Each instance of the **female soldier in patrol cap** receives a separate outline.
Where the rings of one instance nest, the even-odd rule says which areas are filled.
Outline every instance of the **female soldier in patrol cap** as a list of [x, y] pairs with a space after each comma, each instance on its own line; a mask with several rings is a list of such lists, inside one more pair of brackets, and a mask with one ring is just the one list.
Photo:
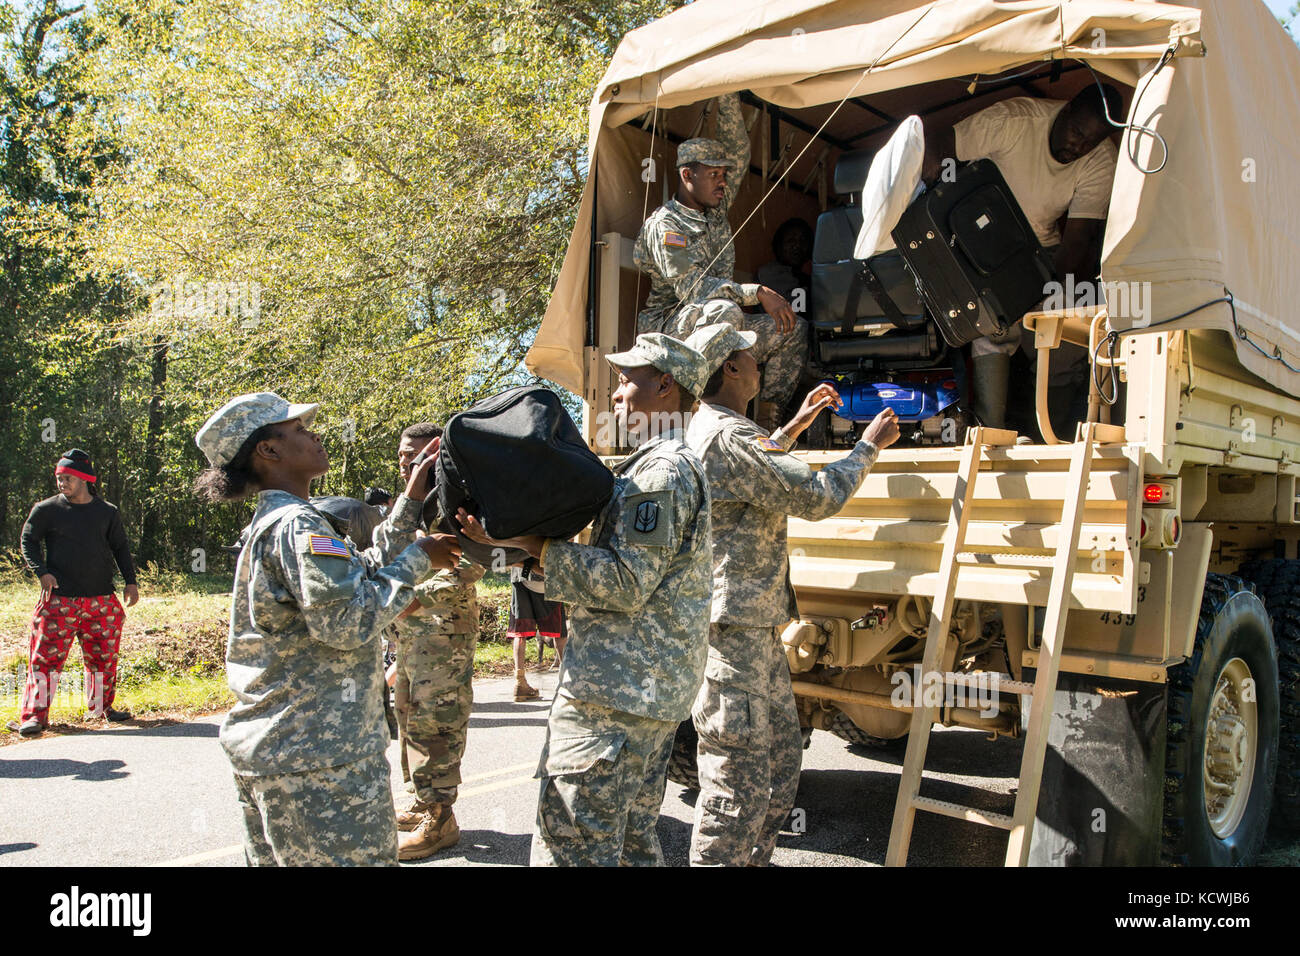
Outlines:
[[[195, 490], [212, 500], [239, 500], [256, 491], [257, 507], [236, 567], [227, 658], [228, 681], [238, 700], [222, 725], [220, 739], [232, 763], [245, 826], [245, 852], [250, 865], [397, 864], [397, 832], [385, 751], [388, 739], [380, 697], [383, 679], [379, 634], [413, 599], [412, 586], [435, 570], [453, 568], [460, 552], [452, 535], [417, 536], [422, 501], [400, 495], [388, 518], [374, 530], [374, 546], [359, 552], [308, 502], [311, 481], [328, 471], [328, 457], [317, 435], [308, 430], [318, 405], [293, 405], [274, 393], [256, 393], [233, 398], [207, 421], [195, 438], [212, 466], [198, 477]], [[436, 456], [436, 440], [425, 449], [427, 459], [414, 470], [406, 491], [423, 487]]]

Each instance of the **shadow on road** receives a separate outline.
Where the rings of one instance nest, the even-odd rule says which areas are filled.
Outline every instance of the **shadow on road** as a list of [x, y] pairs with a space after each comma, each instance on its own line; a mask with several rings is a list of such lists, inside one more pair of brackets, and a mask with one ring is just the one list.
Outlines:
[[677, 795], [681, 802], [690, 807], [695, 808], [699, 795], [699, 790], [686, 787], [669, 780], [668, 788], [677, 788], [678, 792]]
[[[778, 843], [781, 847], [815, 851], [883, 866], [900, 779], [896, 771], [865, 768], [861, 770], [805, 770], [801, 777], [795, 812], [802, 809], [801, 833], [792, 832], [788, 823]], [[985, 827], [923, 813], [917, 815], [909, 862], [913, 865], [1000, 865], [1005, 848], [1005, 834]], [[927, 776], [921, 792], [931, 797], [959, 802], [987, 811], [1010, 813], [1015, 799], [1009, 794], [989, 792]]]
[[138, 718], [110, 728], [99, 722], [84, 724], [74, 724], [56, 723], [51, 725], [48, 732], [29, 740], [21, 740], [8, 745], [29, 746], [38, 741], [45, 741], [76, 737], [115, 736], [151, 737], [158, 736], [183, 737], [219, 737], [219, 724], [208, 723], [202, 720], [166, 718]]
[[491, 701], [483, 702], [475, 701], [473, 711], [476, 713], [540, 714], [544, 715], [548, 713], [552, 702], [548, 699], [542, 699], [537, 701], [521, 702], [513, 703], [509, 702]]
[[126, 724], [127, 729], [113, 731], [113, 733], [131, 737], [173, 737], [218, 738], [220, 730], [220, 724], [203, 722], [180, 723], [170, 720], [142, 721]]
[[0, 760], [0, 779], [45, 779], [67, 776], [77, 780], [104, 781], [123, 779], [129, 775], [123, 770], [125, 762], [121, 760], [102, 760], [91, 762], [67, 759], [29, 759]]
[[[996, 741], [974, 740], [972, 736], [976, 731], [933, 733], [928, 744], [925, 769], [927, 774], [937, 773], [995, 777], [1013, 777], [1018, 776], [1024, 741], [1000, 736]], [[901, 773], [906, 749], [901, 741], [889, 747], [867, 747], [845, 743], [845, 748], [856, 757], [898, 768]]]
[[531, 834], [508, 834], [490, 830], [462, 830], [459, 843], [449, 850], [434, 855], [426, 860], [403, 864], [405, 866], [414, 866], [442, 861], [462, 860], [470, 864], [527, 866], [531, 847]]

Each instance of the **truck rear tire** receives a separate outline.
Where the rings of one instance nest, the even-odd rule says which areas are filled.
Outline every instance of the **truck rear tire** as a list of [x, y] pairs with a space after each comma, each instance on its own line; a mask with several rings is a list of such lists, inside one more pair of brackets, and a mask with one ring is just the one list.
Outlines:
[[1300, 830], [1300, 560], [1275, 559], [1249, 562], [1238, 571], [1241, 576], [1254, 584], [1270, 616], [1278, 658], [1280, 704], [1278, 766], [1274, 795], [1273, 820], [1289, 830]]
[[835, 714], [829, 729], [831, 732], [851, 745], [878, 751], [900, 752], [906, 748], [907, 734], [897, 738], [883, 738], [872, 735], [862, 730], [842, 711]]
[[699, 790], [697, 757], [698, 734], [691, 719], [687, 718], [678, 725], [668, 763], [667, 775], [668, 779], [690, 790]]
[[1277, 765], [1279, 703], [1277, 655], [1267, 612], [1262, 602], [1241, 579], [1212, 573], [1207, 576], [1193, 651], [1189, 660], [1169, 670], [1163, 845], [1164, 861], [1175, 865], [1222, 866], [1250, 864], [1256, 857], [1266, 834]]

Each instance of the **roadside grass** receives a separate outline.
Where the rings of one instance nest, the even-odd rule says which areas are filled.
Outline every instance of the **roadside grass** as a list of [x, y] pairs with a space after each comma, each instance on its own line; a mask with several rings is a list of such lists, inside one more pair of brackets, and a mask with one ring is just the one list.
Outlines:
[[[205, 671], [196, 666], [192, 671], [184, 673], [164, 672], [119, 681], [113, 707], [130, 711], [133, 715], [148, 718], [164, 718], [181, 720], [226, 709], [234, 702], [223, 671]], [[57, 729], [74, 729], [100, 726], [100, 722], [89, 714], [85, 700], [83, 671], [78, 650], [71, 652], [50, 707], [50, 722]], [[26, 660], [20, 657], [4, 662], [4, 690], [0, 694], [0, 713], [18, 716]]]
[[508, 573], [489, 571], [478, 581], [477, 586], [480, 597], [486, 592], [491, 594], [504, 593], [508, 597], [511, 585]]
[[[147, 571], [140, 573], [140, 602], [127, 609], [118, 667], [118, 682], [114, 706], [142, 718], [181, 720], [227, 708], [234, 700], [225, 682], [224, 662], [230, 587], [230, 576]], [[0, 578], [0, 712], [6, 720], [19, 714], [28, 654], [30, 617], [40, 594], [30, 575], [9, 573]], [[73, 731], [102, 726], [100, 721], [89, 716], [86, 703], [84, 669], [80, 646], [73, 645], [50, 703], [51, 729]], [[17, 740], [16, 734], [0, 735], [0, 743]]]
[[511, 644], [507, 642], [492, 641], [481, 639], [476, 646], [474, 672], [476, 677], [498, 677], [513, 675], [513, 657]]
[[[127, 631], [169, 627], [176, 624], [213, 620], [224, 624], [228, 620], [231, 579], [230, 575], [145, 571], [140, 574], [140, 602], [126, 610]], [[34, 578], [25, 573], [0, 575], [0, 652], [7, 652], [15, 643], [26, 654], [29, 621], [39, 598], [39, 588]], [[122, 596], [119, 582], [118, 598]]]

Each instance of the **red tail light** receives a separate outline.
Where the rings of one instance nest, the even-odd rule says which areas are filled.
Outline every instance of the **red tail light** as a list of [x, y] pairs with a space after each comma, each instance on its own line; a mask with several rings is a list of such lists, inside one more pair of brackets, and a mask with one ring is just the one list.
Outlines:
[[1143, 497], [1146, 504], [1162, 504], [1172, 499], [1172, 489], [1170, 485], [1159, 483], [1150, 483], [1144, 486]]

